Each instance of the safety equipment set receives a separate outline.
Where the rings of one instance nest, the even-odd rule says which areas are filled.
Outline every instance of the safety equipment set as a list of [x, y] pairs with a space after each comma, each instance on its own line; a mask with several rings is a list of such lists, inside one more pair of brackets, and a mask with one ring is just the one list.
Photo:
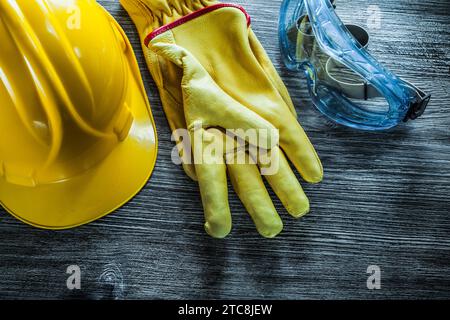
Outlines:
[[[113, 211], [131, 199], [147, 182], [155, 165], [157, 150], [157, 135], [149, 104], [133, 49], [119, 24], [95, 0], [0, 0], [0, 33], [3, 39], [0, 54], [0, 128], [4, 134], [0, 139], [0, 203], [12, 215], [33, 226], [49, 229], [66, 229], [88, 223]], [[137, 27], [148, 68], [157, 85], [167, 119], [172, 130], [187, 129], [189, 141], [178, 136], [176, 141], [186, 174], [198, 182], [204, 209], [207, 234], [221, 239], [231, 232], [231, 216], [228, 200], [227, 175], [262, 237], [274, 237], [282, 231], [283, 224], [265, 187], [261, 171], [266, 164], [241, 146], [253, 143], [244, 133], [235, 132], [241, 143], [233, 143], [221, 153], [209, 154], [204, 152], [212, 142], [229, 140], [227, 129], [262, 130], [270, 134], [258, 136], [256, 147], [264, 148], [277, 159], [278, 170], [264, 177], [290, 214], [297, 219], [309, 212], [309, 202], [289, 163], [293, 164], [304, 180], [311, 183], [321, 182], [323, 175], [322, 165], [311, 143], [298, 122], [295, 109], [285, 86], [250, 26], [250, 17], [241, 6], [208, 0], [120, 0]], [[285, 0], [282, 5], [279, 32], [284, 61], [289, 69], [305, 71], [312, 102], [322, 113], [340, 124], [367, 130], [379, 130], [393, 127], [403, 120], [414, 119], [423, 113], [430, 96], [383, 68], [367, 51], [368, 36], [359, 26], [343, 26], [330, 0]], [[240, 156], [249, 160], [242, 164], [229, 160]], [[195, 161], [186, 162], [186, 154], [191, 153]], [[377, 100], [375, 110], [368, 106], [371, 100]], [[385, 103], [379, 103], [377, 97], [385, 97]]]

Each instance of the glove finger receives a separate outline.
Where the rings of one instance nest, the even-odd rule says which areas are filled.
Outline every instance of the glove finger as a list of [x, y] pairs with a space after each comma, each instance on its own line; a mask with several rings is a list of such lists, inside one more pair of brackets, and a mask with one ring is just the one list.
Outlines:
[[287, 157], [294, 165], [305, 181], [312, 183], [319, 183], [323, 178], [323, 168], [320, 160], [315, 150], [305, 132], [296, 119], [292, 117], [292, 119], [285, 119], [283, 126], [280, 130], [280, 144], [281, 148], [285, 153]]
[[282, 98], [294, 116], [297, 117], [297, 114], [291, 98], [287, 89], [274, 66], [260, 42], [252, 30], [250, 30], [249, 35], [249, 42], [254, 55], [263, 69], [267, 77], [279, 93]]
[[209, 145], [216, 143], [217, 133], [212, 131], [219, 131], [215, 129], [204, 130], [203, 127], [192, 135], [200, 135], [203, 137], [193, 137], [195, 168], [197, 175], [205, 216], [205, 229], [208, 234], [216, 238], [224, 238], [231, 232], [231, 214], [228, 201], [228, 191], [226, 171], [226, 165], [223, 157], [223, 153], [218, 153], [210, 152]]
[[[283, 228], [283, 224], [280, 217], [277, 212], [266, 189], [258, 168], [256, 164], [252, 163], [248, 154], [243, 151], [237, 151], [232, 157], [233, 161], [228, 160], [231, 157], [227, 157], [227, 165], [232, 183], [234, 189], [252, 218], [259, 233], [263, 236], [268, 238], [272, 238], [279, 234]], [[245, 165], [240, 160], [245, 159]]]
[[283, 152], [277, 147], [274, 148], [266, 154], [258, 154], [258, 164], [264, 176], [269, 183], [271, 187], [281, 201], [288, 212], [295, 218], [299, 218], [308, 213], [310, 208], [309, 201], [302, 188], [297, 178], [291, 168]]
[[310, 142], [304, 131], [298, 123], [296, 116], [296, 112], [289, 94], [284, 84], [279, 75], [253, 31], [250, 31], [249, 36], [250, 45], [255, 56], [262, 67], [266, 75], [276, 89], [291, 112], [295, 116], [290, 119], [283, 118], [279, 122], [283, 124], [283, 129], [280, 128], [280, 141], [281, 145], [288, 157], [293, 163], [304, 179], [309, 182], [320, 182], [323, 177], [323, 171], [322, 166], [316, 152]]

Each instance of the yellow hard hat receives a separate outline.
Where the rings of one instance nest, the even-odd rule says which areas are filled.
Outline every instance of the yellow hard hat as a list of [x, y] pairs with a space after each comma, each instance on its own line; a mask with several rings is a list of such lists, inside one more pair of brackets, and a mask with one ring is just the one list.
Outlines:
[[93, 0], [0, 0], [0, 36], [2, 40], [0, 58], [0, 204], [18, 219], [37, 227], [51, 229], [65, 229], [85, 224], [101, 217], [123, 205], [145, 185], [154, 167], [157, 153], [157, 138], [153, 119], [134, 53], [128, 39], [119, 25], [104, 9]]

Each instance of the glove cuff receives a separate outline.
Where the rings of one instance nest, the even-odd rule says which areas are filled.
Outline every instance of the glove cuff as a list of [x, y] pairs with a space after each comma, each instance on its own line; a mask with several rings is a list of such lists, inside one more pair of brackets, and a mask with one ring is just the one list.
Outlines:
[[210, 5], [194, 11], [158, 28], [152, 30], [144, 39], [144, 43], [147, 47], [152, 39], [165, 32], [180, 25], [188, 22], [201, 16], [216, 10], [219, 9], [232, 7], [241, 10], [244, 15], [246, 16], [247, 20], [247, 26], [250, 26], [251, 20], [249, 15], [244, 8], [239, 5], [226, 3], [220, 3], [216, 2], [216, 3]]
[[153, 30], [173, 22], [189, 14], [219, 2], [215, 0], [121, 0], [122, 5], [126, 8], [134, 7], [138, 9], [140, 15], [145, 15], [147, 21], [150, 25], [147, 26], [147, 31], [151, 32]]

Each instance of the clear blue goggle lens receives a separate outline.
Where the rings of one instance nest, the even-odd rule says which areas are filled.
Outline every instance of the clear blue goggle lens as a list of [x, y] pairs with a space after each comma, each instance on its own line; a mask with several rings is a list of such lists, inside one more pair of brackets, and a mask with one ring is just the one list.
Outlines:
[[326, 116], [338, 123], [358, 129], [369, 130], [383, 130], [391, 128], [403, 121], [414, 119], [422, 115], [430, 99], [429, 95], [407, 82], [402, 80], [383, 67], [366, 49], [369, 41], [369, 36], [363, 28], [353, 25], [345, 26], [336, 14], [332, 3], [328, 0], [284, 0], [281, 9], [279, 31], [281, 47], [285, 64], [290, 70], [303, 70], [306, 75], [309, 91], [314, 105]]

